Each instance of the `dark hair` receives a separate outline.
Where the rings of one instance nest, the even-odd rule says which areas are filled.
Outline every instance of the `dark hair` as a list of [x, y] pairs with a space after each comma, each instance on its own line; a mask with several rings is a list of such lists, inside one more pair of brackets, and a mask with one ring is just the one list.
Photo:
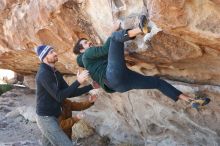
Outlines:
[[88, 40], [85, 38], [80, 38], [77, 42], [73, 48], [73, 53], [76, 54], [81, 54], [80, 50], [84, 48], [83, 47], [82, 44], [79, 43], [83, 40]]

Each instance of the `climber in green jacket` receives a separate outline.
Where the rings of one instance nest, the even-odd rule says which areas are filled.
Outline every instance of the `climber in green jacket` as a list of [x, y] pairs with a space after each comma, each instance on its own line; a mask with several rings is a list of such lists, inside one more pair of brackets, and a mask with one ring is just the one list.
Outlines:
[[124, 42], [130, 40], [134, 39], [139, 34], [147, 34], [149, 29], [147, 23], [147, 19], [145, 15], [142, 15], [140, 18], [139, 27], [133, 29], [123, 30], [125, 29], [119, 30], [120, 25], [118, 24], [114, 25], [115, 30], [118, 30], [118, 31], [113, 32], [111, 36], [106, 41], [103, 46], [93, 46], [91, 42], [84, 38], [81, 38], [76, 44], [73, 49], [73, 52], [78, 55], [77, 60], [78, 65], [87, 69], [92, 79], [98, 83], [105, 91], [110, 93], [115, 92], [125, 92], [134, 89], [157, 89], [170, 98], [175, 101], [179, 99], [192, 103], [192, 106], [196, 108], [207, 104], [210, 102], [210, 98], [195, 99], [191, 98], [175, 88], [171, 85], [165, 81], [157, 77], [151, 76], [145, 76], [133, 71], [128, 69], [124, 57]]

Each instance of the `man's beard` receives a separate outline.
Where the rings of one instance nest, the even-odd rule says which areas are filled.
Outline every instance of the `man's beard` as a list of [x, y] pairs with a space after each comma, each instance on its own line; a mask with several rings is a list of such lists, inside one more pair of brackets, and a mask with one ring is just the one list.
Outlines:
[[48, 64], [49, 63], [55, 64], [58, 60], [57, 56], [56, 58], [48, 59], [47, 60]]

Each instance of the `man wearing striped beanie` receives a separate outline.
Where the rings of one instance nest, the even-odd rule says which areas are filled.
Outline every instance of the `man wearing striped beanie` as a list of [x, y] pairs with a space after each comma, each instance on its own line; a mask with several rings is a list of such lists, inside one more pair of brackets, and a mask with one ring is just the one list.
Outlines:
[[39, 69], [36, 76], [36, 84], [37, 88], [36, 93], [37, 98], [36, 102], [36, 108], [37, 118], [36, 118], [38, 126], [42, 133], [43, 138], [42, 141], [42, 145], [46, 146], [47, 145], [72, 146], [73, 144], [72, 142], [63, 131], [59, 125], [58, 118], [61, 114], [62, 110], [61, 106], [64, 100], [67, 98], [78, 96], [88, 92], [93, 89], [92, 85], [85, 86], [79, 89], [80, 84], [82, 84], [88, 77], [88, 71], [85, 70], [81, 73], [77, 72], [77, 80], [69, 86], [65, 81], [62, 76], [60, 72], [55, 69], [55, 64], [58, 60], [57, 54], [51, 46], [47, 45], [41, 45], [36, 48], [36, 52], [41, 62]]

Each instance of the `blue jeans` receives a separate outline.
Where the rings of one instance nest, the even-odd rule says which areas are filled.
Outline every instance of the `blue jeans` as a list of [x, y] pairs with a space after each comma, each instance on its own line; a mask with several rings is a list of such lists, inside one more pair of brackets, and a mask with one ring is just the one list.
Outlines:
[[161, 91], [161, 92], [175, 101], [177, 101], [179, 96], [182, 92], [178, 90], [171, 85], [165, 81], [157, 77], [149, 76], [145, 76], [133, 71], [128, 69], [124, 58], [124, 42], [131, 39], [128, 37], [127, 30], [119, 30], [121, 31], [114, 32], [111, 37], [111, 39], [108, 56], [108, 63], [106, 73], [106, 78], [108, 82], [108, 86], [114, 90], [118, 92], [125, 92], [134, 89], [157, 89]]
[[42, 145], [45, 146], [73, 146], [73, 144], [72, 142], [63, 131], [60, 127], [58, 121], [56, 117], [50, 116], [37, 116], [37, 122], [38, 126], [41, 131], [43, 137], [42, 140]]

